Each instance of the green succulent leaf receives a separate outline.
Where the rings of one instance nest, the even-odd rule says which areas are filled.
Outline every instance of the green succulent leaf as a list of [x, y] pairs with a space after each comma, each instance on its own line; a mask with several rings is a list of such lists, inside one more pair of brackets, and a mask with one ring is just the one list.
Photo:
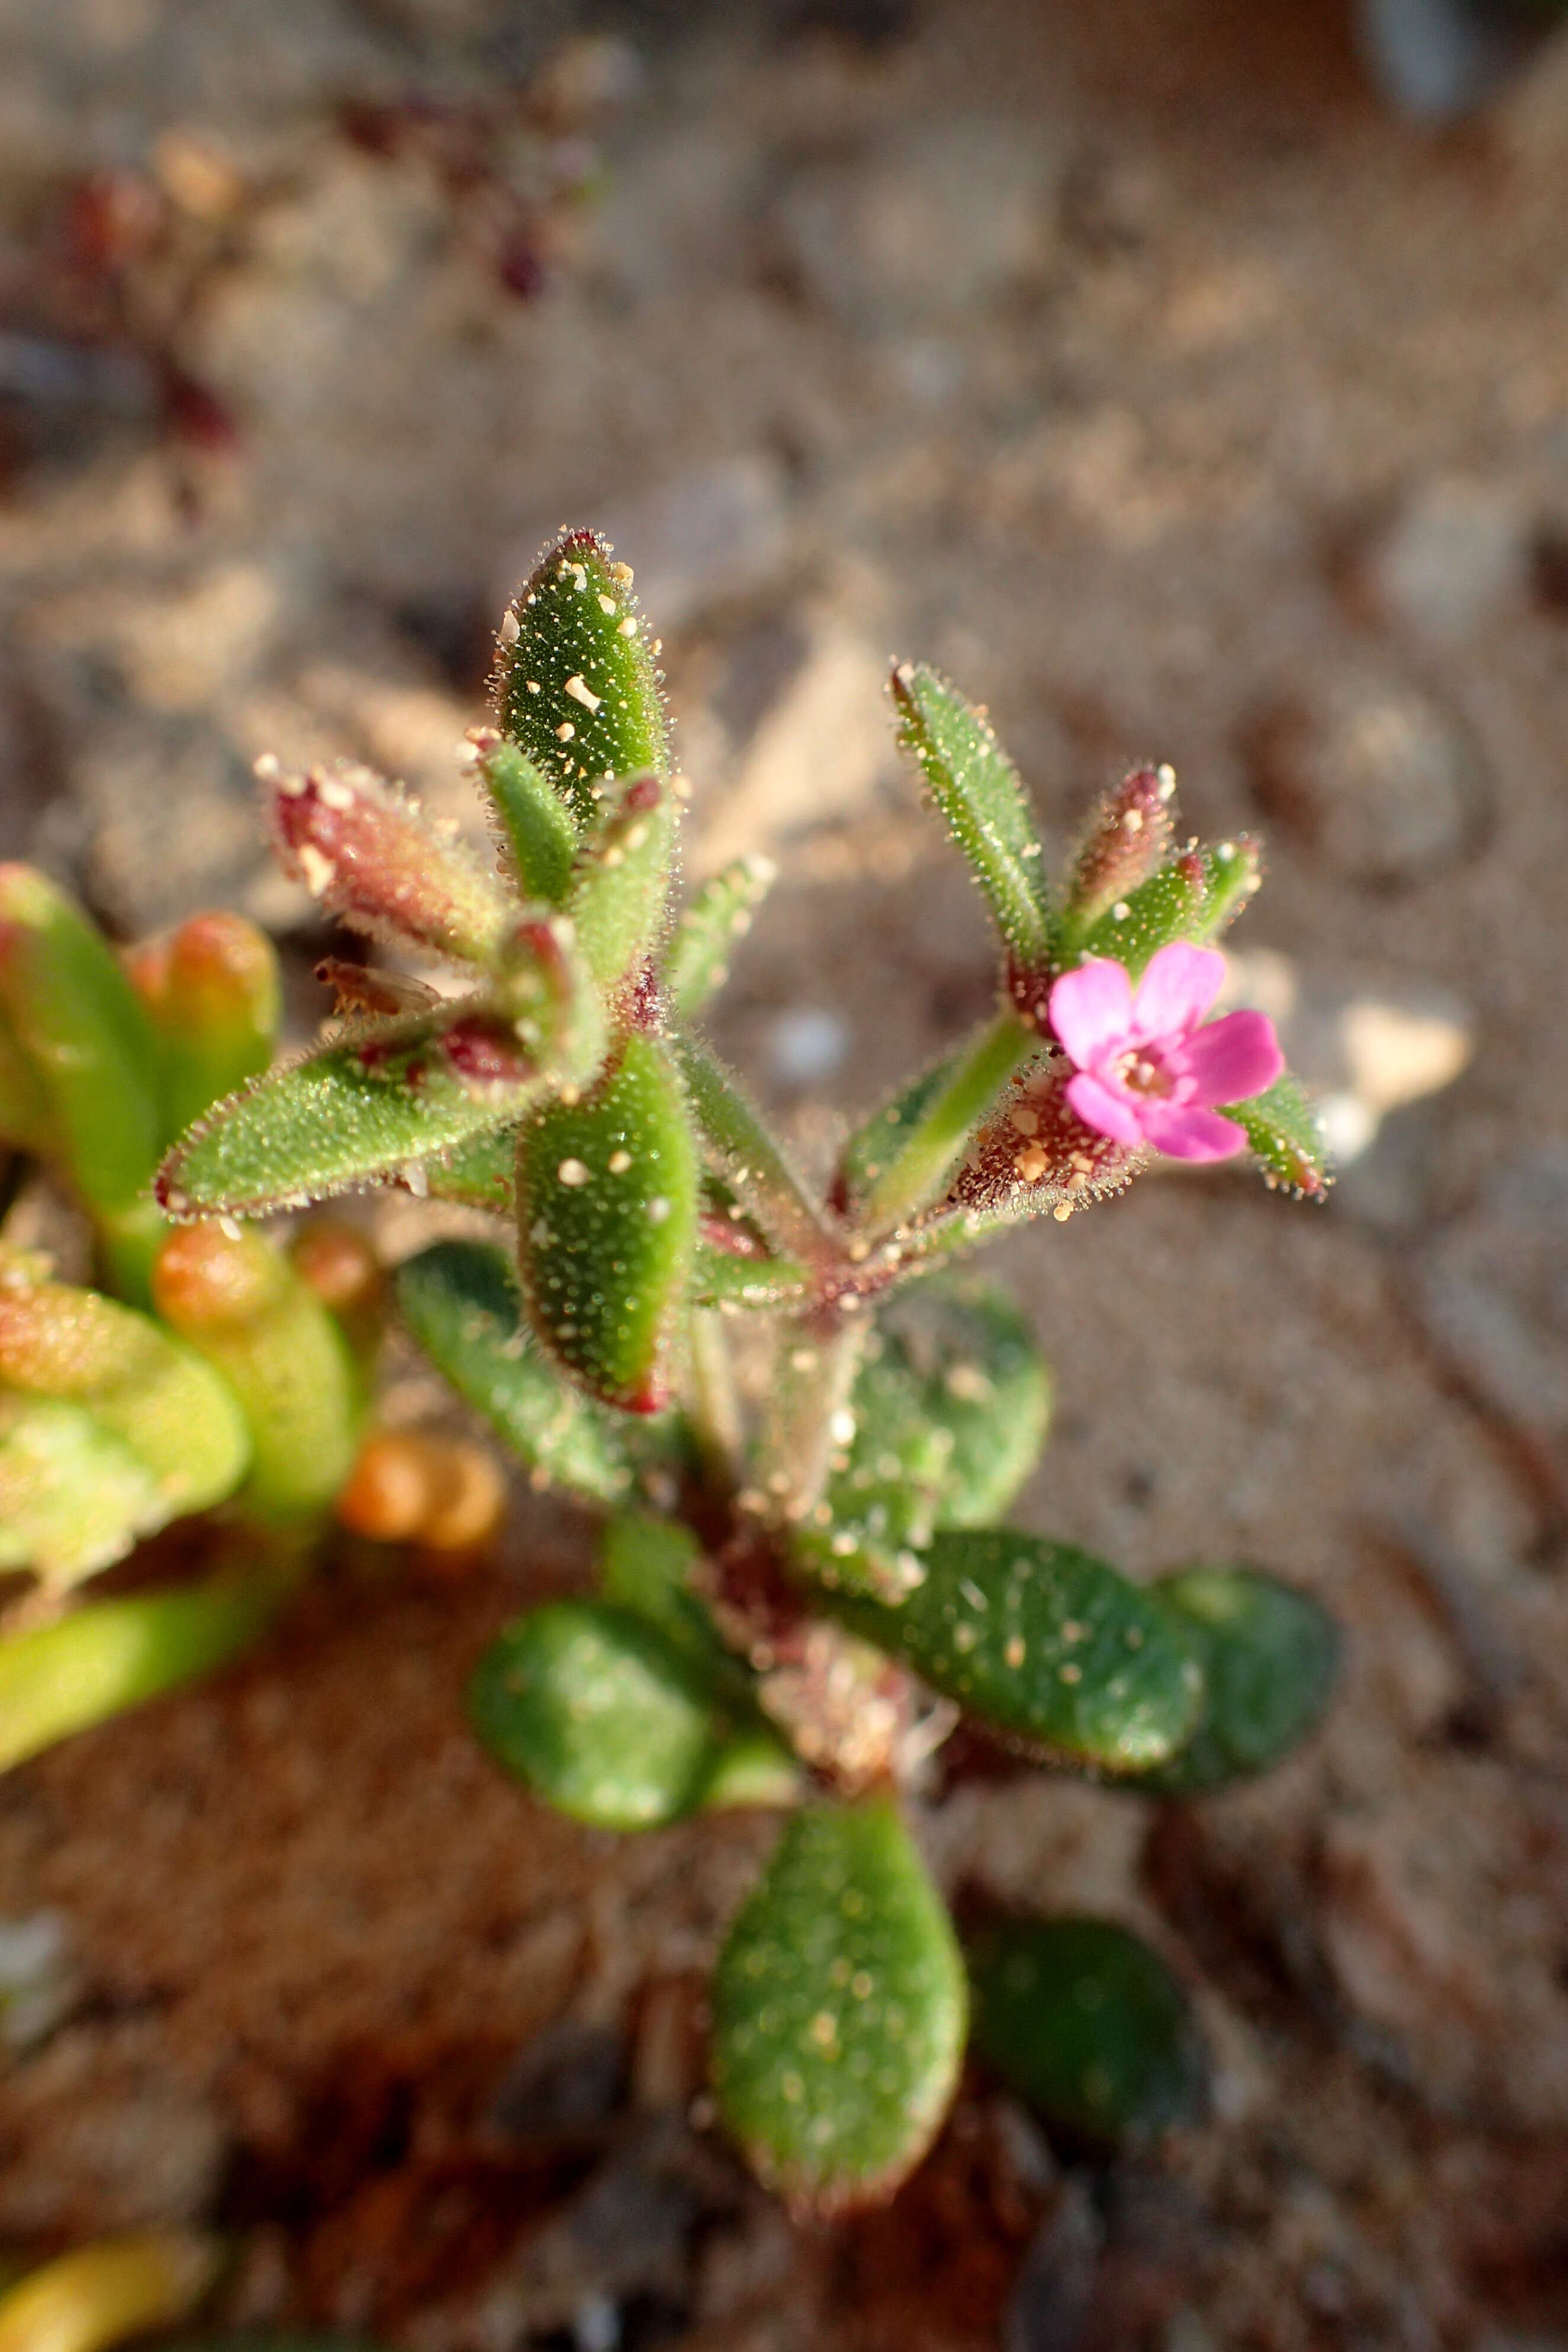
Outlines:
[[678, 1341], [696, 1244], [700, 1170], [685, 1094], [667, 1051], [659, 1042], [635, 1034], [624, 1040], [617, 1058], [595, 1090], [574, 1103], [557, 1098], [524, 1127], [519, 1145], [517, 1186], [520, 1267], [531, 1326], [552, 1359], [595, 1398], [631, 1412], [657, 1412], [669, 1400], [670, 1356]]
[[1202, 2041], [1181, 1988], [1160, 1958], [1134, 1935], [1110, 1922], [1082, 1916], [1002, 1923], [979, 1936], [971, 1956], [975, 2045], [1044, 2122], [1099, 2146], [1146, 2143], [1171, 2128], [1200, 2120], [1206, 2106], [1207, 2063]]
[[691, 1587], [691, 1574], [701, 1554], [696, 1535], [679, 1521], [643, 1513], [621, 1513], [611, 1518], [605, 1528], [601, 1549], [600, 1582], [605, 1600], [653, 1623], [689, 1662], [706, 1675], [721, 1664], [735, 1664], [717, 1636], [710, 1619]]
[[582, 831], [596, 818], [595, 787], [606, 778], [625, 779], [645, 772], [667, 775], [670, 763], [658, 677], [646, 632], [637, 616], [628, 567], [613, 562], [609, 544], [591, 530], [566, 531], [547, 548], [503, 620], [498, 653], [495, 688], [498, 721], [503, 731], [552, 780]]
[[480, 1660], [469, 1688], [469, 1713], [477, 1732], [496, 1759], [556, 1809], [594, 1826], [622, 1831], [653, 1828], [679, 1818], [700, 1804], [722, 1748], [722, 1729], [707, 1680], [658, 1627], [627, 1610], [599, 1603], [560, 1601], [536, 1609], [509, 1627]]
[[503, 740], [489, 743], [480, 755], [479, 773], [491, 806], [507, 867], [521, 898], [552, 906], [563, 905], [569, 892], [577, 846], [577, 828], [569, 807], [550, 779], [516, 744]]
[[428, 1196], [510, 1218], [515, 1210], [515, 1168], [519, 1130], [518, 1122], [489, 1129], [424, 1163]]
[[1220, 933], [1258, 887], [1261, 877], [1260, 854], [1256, 842], [1242, 836], [1215, 846], [1196, 847], [1181, 853], [1097, 920], [1081, 940], [1080, 957], [1106, 957], [1121, 962], [1135, 979], [1160, 949], [1178, 940], [1202, 944]]
[[805, 1775], [795, 1756], [773, 1730], [761, 1727], [738, 1731], [721, 1744], [701, 1793], [702, 1811], [717, 1811], [747, 1808], [783, 1809], [800, 1803], [806, 1790]]
[[83, 1603], [52, 1622], [0, 1639], [0, 1770], [10, 1768], [60, 1740], [208, 1671], [248, 1645], [265, 1628], [287, 1595], [287, 1580], [265, 1571], [245, 1577], [220, 1576], [184, 1591]]
[[1204, 1676], [1204, 1704], [1195, 1728], [1181, 1750], [1139, 1783], [1163, 1794], [1190, 1795], [1268, 1769], [1311, 1731], [1328, 1706], [1337, 1676], [1341, 1642], [1333, 1619], [1309, 1595], [1254, 1569], [1195, 1567], [1156, 1580], [1151, 1591], [1173, 1615], [1197, 1656]]
[[0, 865], [0, 1011], [12, 1048], [7, 1057], [31, 1074], [31, 1086], [14, 1069], [9, 1090], [24, 1111], [14, 1140], [37, 1149], [47, 1126], [48, 1149], [88, 1208], [100, 1218], [121, 1216], [134, 1207], [153, 1174], [162, 1140], [159, 1062], [152, 1024], [124, 972], [97, 928], [39, 872], [21, 865]]
[[1040, 872], [1041, 846], [1035, 818], [1019, 778], [985, 718], [930, 668], [902, 665], [890, 680], [900, 744], [915, 756], [953, 838], [984, 896], [1003, 941], [1016, 962], [1028, 971], [1044, 966], [1050, 943], [1050, 919]]
[[593, 1403], [542, 1360], [526, 1331], [514, 1269], [502, 1249], [477, 1242], [452, 1240], [436, 1244], [403, 1265], [395, 1279], [399, 1307], [412, 1335], [462, 1398], [486, 1419], [509, 1448], [532, 1469], [541, 1485], [557, 1484], [599, 1504], [623, 1504], [637, 1489], [640, 1469], [662, 1465], [665, 1476], [679, 1457], [679, 1424], [663, 1421], [640, 1428]]
[[166, 1157], [157, 1181], [158, 1198], [171, 1215], [263, 1215], [349, 1191], [409, 1178], [423, 1185], [425, 1162], [510, 1122], [538, 1096], [544, 1082], [515, 1043], [510, 1045], [476, 1001], [472, 1012], [422, 1014], [377, 1025], [271, 1074], [198, 1122]]
[[47, 1157], [53, 1146], [52, 1113], [41, 1076], [25, 1051], [0, 1001], [0, 1145], [37, 1157]]
[[1263, 1093], [1244, 1103], [1226, 1107], [1222, 1115], [1239, 1123], [1246, 1131], [1250, 1150], [1269, 1181], [1313, 1198], [1326, 1193], [1331, 1179], [1321, 1127], [1311, 1103], [1298, 1080], [1287, 1072]]
[[267, 935], [238, 914], [217, 912], [195, 916], [167, 937], [144, 943], [127, 957], [127, 971], [154, 1028], [160, 1065], [163, 1142], [171, 1141], [208, 1108], [267, 1069], [275, 1052], [281, 1015], [281, 984], [277, 953]]
[[731, 944], [749, 929], [755, 911], [771, 887], [778, 871], [771, 859], [759, 854], [739, 858], [706, 883], [679, 918], [666, 954], [661, 978], [670, 1018], [682, 1023], [694, 1019], [726, 981]]
[[670, 870], [680, 806], [668, 781], [647, 772], [607, 789], [607, 811], [579, 855], [570, 908], [579, 950], [589, 972], [601, 988], [612, 991], [640, 982], [646, 960], [658, 942], [665, 919]]
[[1001, 1517], [1034, 1466], [1049, 1421], [1052, 1384], [1026, 1319], [998, 1286], [974, 1277], [945, 1276], [898, 1296], [881, 1311], [850, 1399], [855, 1429], [844, 1466], [832, 1474], [826, 1493], [831, 1525], [806, 1525], [795, 1536], [796, 1552], [822, 1583], [895, 1601], [921, 1570], [918, 1554], [939, 1528], [981, 1527]]
[[32, 1570], [52, 1591], [62, 1591], [128, 1554], [142, 1536], [166, 1523], [170, 1517], [152, 1472], [130, 1445], [81, 1406], [47, 1399], [25, 1399], [0, 1390], [0, 1570]]
[[725, 1310], [764, 1310], [798, 1303], [805, 1298], [808, 1280], [806, 1269], [796, 1261], [764, 1252], [752, 1255], [739, 1255], [700, 1239], [695, 1257], [690, 1297], [693, 1307]]
[[789, 1821], [762, 1879], [741, 1908], [721, 1950], [713, 1980], [713, 2082], [723, 2118], [764, 2180], [805, 2213], [827, 2214], [887, 2199], [918, 2162], [940, 2126], [952, 2095], [962, 2058], [967, 2010], [965, 1977], [950, 1921], [895, 1804], [879, 1797], [851, 1808], [809, 1805]]
[[14, 1280], [0, 1287], [0, 1565], [33, 1567], [51, 1583], [70, 1583], [122, 1556], [137, 1538], [184, 1513], [205, 1509], [229, 1494], [244, 1474], [252, 1446], [235, 1396], [198, 1356], [145, 1315], [89, 1291], [45, 1281]]
[[285, 1529], [306, 1526], [327, 1511], [353, 1466], [363, 1410], [363, 1384], [342, 1328], [283, 1252], [256, 1231], [226, 1234], [214, 1223], [174, 1230], [165, 1240], [153, 1269], [153, 1297], [161, 1318], [218, 1374], [241, 1408], [250, 1442], [248, 1473], [237, 1499], [247, 1516], [266, 1527]]
[[896, 1606], [838, 1595], [834, 1606], [856, 1632], [907, 1662], [922, 1679], [1028, 1749], [1116, 1773], [1138, 1771], [1166, 1760], [1191, 1733], [1202, 1701], [1202, 1678], [1186, 1641], [1160, 1602], [1090, 1554], [1034, 1536], [990, 1529], [939, 1531], [920, 1559], [926, 1573]]

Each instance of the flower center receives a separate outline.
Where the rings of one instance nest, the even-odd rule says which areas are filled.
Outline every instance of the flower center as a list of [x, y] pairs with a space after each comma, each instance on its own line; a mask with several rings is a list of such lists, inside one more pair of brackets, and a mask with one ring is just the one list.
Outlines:
[[1169, 1097], [1173, 1090], [1174, 1076], [1157, 1049], [1146, 1045], [1131, 1049], [1119, 1056], [1115, 1066], [1115, 1075], [1124, 1087], [1137, 1094], [1160, 1097]]

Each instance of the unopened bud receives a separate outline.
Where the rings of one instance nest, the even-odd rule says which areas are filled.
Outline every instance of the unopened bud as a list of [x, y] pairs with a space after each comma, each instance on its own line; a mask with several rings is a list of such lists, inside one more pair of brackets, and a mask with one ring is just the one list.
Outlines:
[[493, 961], [508, 921], [508, 902], [495, 882], [458, 850], [441, 841], [390, 785], [363, 768], [346, 767], [281, 777], [270, 789], [271, 822], [285, 864], [328, 911], [374, 935], [400, 940], [481, 965]]
[[1067, 921], [1076, 935], [1082, 933], [1158, 870], [1171, 852], [1174, 836], [1174, 775], [1167, 766], [1138, 768], [1100, 801], [1079, 853], [1068, 897]]

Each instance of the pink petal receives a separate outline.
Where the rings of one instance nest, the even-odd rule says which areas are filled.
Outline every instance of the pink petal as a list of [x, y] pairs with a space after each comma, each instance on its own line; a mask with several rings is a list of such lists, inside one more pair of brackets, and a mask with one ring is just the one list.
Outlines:
[[1067, 1101], [1084, 1124], [1122, 1144], [1135, 1146], [1143, 1140], [1144, 1124], [1131, 1104], [1092, 1076], [1081, 1072], [1068, 1082], [1065, 1090]]
[[1131, 1022], [1132, 994], [1130, 978], [1123, 966], [1111, 959], [1092, 958], [1058, 978], [1051, 990], [1048, 1003], [1049, 1018], [1057, 1037], [1074, 1064], [1081, 1069], [1127, 1042]]
[[1270, 1020], [1256, 1011], [1237, 1011], [1201, 1028], [1189, 1037], [1183, 1052], [1196, 1087], [1191, 1100], [1202, 1108], [1243, 1102], [1264, 1091], [1281, 1073], [1285, 1063]]
[[1246, 1132], [1239, 1125], [1206, 1108], [1152, 1102], [1143, 1114], [1142, 1124], [1146, 1139], [1163, 1154], [1188, 1161], [1207, 1161], [1233, 1157], [1247, 1146]]
[[1131, 1012], [1141, 1037], [1150, 1041], [1184, 1034], [1205, 1018], [1224, 982], [1226, 969], [1224, 958], [1217, 952], [1178, 941], [1159, 950], [1149, 962], [1139, 986]]

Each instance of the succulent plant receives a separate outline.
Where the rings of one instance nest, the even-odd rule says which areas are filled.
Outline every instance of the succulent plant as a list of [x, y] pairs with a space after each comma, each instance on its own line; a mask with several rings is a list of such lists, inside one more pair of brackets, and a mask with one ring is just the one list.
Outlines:
[[[15, 864], [0, 867], [0, 1146], [42, 1167], [83, 1212], [94, 1236], [100, 1289], [58, 1282], [43, 1254], [0, 1242], [0, 1569], [33, 1573], [19, 1622], [0, 1635], [0, 1768], [223, 1660], [258, 1633], [298, 1577], [305, 1553], [353, 1465], [367, 1403], [365, 1356], [375, 1337], [327, 1303], [322, 1233], [302, 1234], [295, 1254], [230, 1222], [175, 1229], [158, 1209], [150, 1191], [161, 1154], [194, 1117], [264, 1071], [273, 1055], [280, 1007], [277, 958], [267, 937], [239, 916], [206, 913], [119, 957], [90, 919], [41, 874]], [[80, 1598], [79, 1588], [177, 1517], [222, 1509], [222, 1562], [204, 1583], [102, 1601]]]
[[[155, 1197], [171, 1220], [259, 1217], [355, 1189], [390, 1184], [489, 1213], [496, 1238], [437, 1241], [401, 1267], [396, 1295], [411, 1333], [529, 1473], [605, 1515], [601, 1592], [525, 1613], [480, 1662], [469, 1697], [478, 1733], [501, 1766], [579, 1821], [629, 1831], [733, 1802], [780, 1806], [788, 1820], [718, 1959], [712, 2071], [720, 2111], [761, 2172], [803, 2210], [831, 2211], [889, 2193], [941, 2126], [963, 2060], [970, 1992], [958, 1940], [920, 1853], [919, 1812], [942, 1742], [963, 1716], [1038, 1764], [1172, 1795], [1264, 1768], [1310, 1727], [1332, 1681], [1333, 1633], [1314, 1603], [1254, 1570], [1196, 1570], [1141, 1588], [1102, 1559], [1003, 1523], [1045, 1433], [1052, 1384], [1012, 1303], [956, 1263], [984, 1238], [1046, 1213], [1060, 1222], [1120, 1192], [1155, 1158], [1251, 1158], [1272, 1185], [1317, 1195], [1327, 1182], [1312, 1117], [1260, 1014], [1208, 1016], [1225, 969], [1211, 944], [1258, 885], [1257, 845], [1183, 841], [1169, 769], [1139, 769], [1099, 806], [1062, 883], [1048, 882], [1029, 800], [987, 720], [930, 669], [900, 666], [889, 681], [896, 728], [989, 906], [998, 938], [997, 1008], [978, 1032], [872, 1113], [818, 1176], [801, 1169], [701, 1034], [700, 1018], [772, 875], [758, 858], [718, 875], [672, 921], [668, 900], [682, 800], [650, 641], [625, 565], [590, 531], [554, 541], [501, 621], [492, 718], [466, 746], [498, 851], [487, 866], [364, 769], [262, 770], [281, 855], [328, 913], [445, 964], [445, 992], [356, 971], [328, 1042], [205, 1110], [162, 1162]], [[1014, 1922], [980, 1936], [974, 1952], [982, 2047], [1045, 2111], [1086, 2132], [1155, 2129], [1192, 2110], [1195, 2045], [1181, 1993], [1152, 1953], [1097, 1922]], [[197, 1317], [168, 1307], [177, 1330], [221, 1367]]]

